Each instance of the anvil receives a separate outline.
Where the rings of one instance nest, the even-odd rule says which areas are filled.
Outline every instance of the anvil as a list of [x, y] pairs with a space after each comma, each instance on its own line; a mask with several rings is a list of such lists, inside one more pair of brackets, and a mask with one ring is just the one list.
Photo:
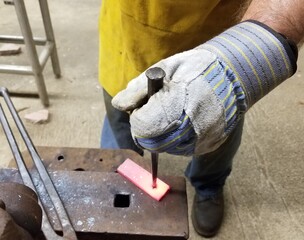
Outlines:
[[[48, 170], [55, 186], [67, 211], [79, 239], [187, 239], [189, 231], [188, 226], [188, 211], [185, 178], [178, 176], [159, 176], [172, 187], [170, 191], [160, 202], [153, 199], [144, 192], [118, 174], [115, 170], [126, 158], [130, 158], [144, 168], [149, 169], [149, 162], [131, 150], [109, 150], [103, 149], [69, 148], [36, 147]], [[35, 181], [36, 185], [43, 203], [46, 207], [47, 213], [51, 220], [53, 227], [57, 232], [61, 231], [57, 218], [49, 199], [40, 187], [41, 182]], [[19, 174], [12, 161], [9, 169], [0, 169], [0, 181], [9, 181], [22, 182]], [[29, 155], [25, 151], [23, 155], [33, 176], [37, 174], [29, 162]]]

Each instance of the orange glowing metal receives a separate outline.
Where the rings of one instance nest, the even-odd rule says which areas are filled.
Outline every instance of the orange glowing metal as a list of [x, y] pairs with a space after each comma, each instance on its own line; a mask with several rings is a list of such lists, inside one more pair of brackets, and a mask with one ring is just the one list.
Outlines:
[[144, 191], [153, 198], [159, 201], [160, 201], [163, 196], [167, 193], [170, 188], [170, 186], [162, 181], [158, 178], [156, 183], [158, 187], [154, 188], [152, 186], [152, 174], [140, 166], [138, 165], [130, 159], [126, 159], [118, 168], [117, 171], [133, 183], [138, 187]]

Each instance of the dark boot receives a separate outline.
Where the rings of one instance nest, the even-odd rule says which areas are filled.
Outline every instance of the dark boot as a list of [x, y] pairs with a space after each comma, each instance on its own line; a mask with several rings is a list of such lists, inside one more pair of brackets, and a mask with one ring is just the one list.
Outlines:
[[211, 237], [215, 236], [219, 229], [221, 225], [223, 219], [224, 207], [224, 202], [223, 193], [222, 191], [215, 196], [208, 198], [200, 196], [197, 194], [195, 194], [192, 210], [192, 221], [194, 228], [197, 232], [199, 234], [205, 237]]

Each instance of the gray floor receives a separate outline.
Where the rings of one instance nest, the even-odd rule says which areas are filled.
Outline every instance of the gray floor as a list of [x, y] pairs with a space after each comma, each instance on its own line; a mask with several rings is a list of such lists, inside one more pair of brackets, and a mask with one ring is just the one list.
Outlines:
[[[302, 73], [304, 66], [304, 56], [302, 51], [299, 62], [299, 69], [295, 76], [284, 83], [258, 103], [247, 113], [242, 144], [235, 158], [233, 172], [227, 182], [225, 190], [226, 206], [225, 219], [219, 235], [213, 239], [246, 239], [250, 240], [263, 239], [288, 239], [299, 240], [304, 239], [304, 191], [303, 187], [304, 179], [304, 136], [304, 83]], [[104, 114], [104, 107], [102, 101], [102, 93], [97, 80], [98, 48], [98, 16], [100, 1], [65, 1], [53, 0], [49, 2], [63, 75], [61, 79], [55, 79], [52, 73], [51, 64], [47, 63], [44, 73], [51, 103], [49, 109], [51, 116], [49, 123], [37, 125], [25, 121], [26, 127], [35, 144], [42, 146], [99, 147], [100, 128]], [[19, 35], [20, 31], [13, 7], [4, 5], [1, 0], [0, 5], [0, 35]], [[0, 85], [8, 87], [12, 91], [36, 91], [34, 78], [30, 76], [24, 76], [0, 74]], [[171, 156], [163, 154], [160, 161], [160, 172], [171, 175], [182, 175], [189, 159]], [[37, 1], [26, 0], [33, 31], [35, 35], [44, 35]], [[14, 103], [22, 118], [27, 113], [42, 109], [42, 105], [38, 99], [21, 99], [13, 98]], [[5, 168], [12, 157], [1, 128], [0, 133], [0, 166]], [[22, 47], [23, 53], [17, 57], [0, 57], [0, 63], [27, 64], [27, 59], [24, 47]], [[193, 191], [188, 184], [189, 208], [191, 207]], [[195, 234], [190, 223], [190, 239], [201, 239]]]

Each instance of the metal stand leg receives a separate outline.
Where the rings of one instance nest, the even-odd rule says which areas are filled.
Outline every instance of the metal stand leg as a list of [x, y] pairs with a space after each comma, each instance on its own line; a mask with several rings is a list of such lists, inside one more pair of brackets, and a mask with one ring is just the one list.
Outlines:
[[61, 75], [61, 72], [59, 62], [57, 51], [54, 34], [53, 30], [50, 16], [49, 11], [47, 0], [39, 0], [40, 7], [42, 15], [43, 22], [45, 30], [45, 32], [47, 40], [48, 41], [53, 43], [53, 49], [51, 55], [51, 60], [54, 74], [58, 79]]
[[28, 55], [29, 55], [30, 60], [34, 76], [35, 76], [36, 84], [38, 89], [38, 93], [42, 102], [43, 106], [47, 106], [49, 105], [49, 101], [46, 88], [44, 81], [44, 79], [42, 73], [42, 68], [39, 62], [39, 61], [34, 41], [33, 42], [33, 37], [31, 29], [27, 15], [25, 5], [23, 0], [15, 0], [14, 3], [18, 20], [20, 25], [21, 31], [24, 37], [24, 40]]

